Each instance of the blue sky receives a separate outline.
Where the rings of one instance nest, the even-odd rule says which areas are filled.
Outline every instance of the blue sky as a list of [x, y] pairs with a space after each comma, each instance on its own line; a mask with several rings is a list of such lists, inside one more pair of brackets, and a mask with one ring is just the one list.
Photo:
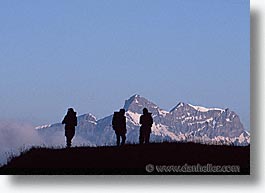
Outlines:
[[0, 102], [1, 119], [16, 119], [30, 121], [36, 125], [61, 121], [62, 117], [69, 106], [73, 106], [80, 114], [91, 112], [100, 118], [110, 114], [124, 105], [124, 100], [137, 93], [149, 99], [168, 111], [180, 101], [208, 107], [228, 107], [238, 113], [246, 129], [250, 128], [250, 35], [249, 0], [243, 0], [140, 0], [100, 0], [54, 1], [50, 0], [42, 1], [31, 0], [19, 1], [12, 0], [0, 2]]

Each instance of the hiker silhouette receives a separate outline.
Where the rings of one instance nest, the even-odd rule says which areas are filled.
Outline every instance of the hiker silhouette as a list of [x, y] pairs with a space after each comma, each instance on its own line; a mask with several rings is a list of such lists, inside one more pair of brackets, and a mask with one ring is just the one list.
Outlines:
[[139, 142], [140, 144], [147, 143], [145, 144], [149, 143], [150, 136], [151, 132], [151, 128], [153, 123], [152, 113], [148, 112], [148, 111], [145, 107], [143, 110], [143, 115], [140, 116], [140, 125], [141, 123], [140, 131]]
[[124, 116], [125, 114], [125, 109], [120, 109], [120, 111], [118, 112], [114, 112], [113, 118], [112, 121], [112, 126], [115, 132], [117, 140], [117, 146], [120, 146], [120, 138], [122, 138], [121, 146], [122, 145], [126, 144], [125, 143], [126, 137], [126, 117]]
[[74, 112], [73, 108], [69, 108], [67, 113], [62, 122], [62, 124], [65, 124], [65, 128], [66, 144], [69, 149], [71, 146], [71, 142], [75, 134], [75, 126], [77, 126], [77, 121], [76, 112]]

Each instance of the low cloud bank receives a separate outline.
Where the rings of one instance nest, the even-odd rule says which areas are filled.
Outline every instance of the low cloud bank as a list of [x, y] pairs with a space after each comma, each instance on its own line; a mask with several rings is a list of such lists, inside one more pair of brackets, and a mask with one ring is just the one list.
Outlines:
[[10, 121], [0, 120], [0, 165], [1, 165], [5, 164], [7, 160], [10, 155], [16, 155], [26, 148], [28, 148], [32, 146], [38, 146], [42, 144], [42, 140], [41, 139], [38, 135], [34, 128], [34, 126], [28, 123], [17, 121]]

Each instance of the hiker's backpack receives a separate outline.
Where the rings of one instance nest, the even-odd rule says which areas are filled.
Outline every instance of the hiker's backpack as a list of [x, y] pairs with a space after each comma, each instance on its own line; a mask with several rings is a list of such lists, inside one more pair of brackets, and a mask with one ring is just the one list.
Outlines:
[[112, 125], [114, 130], [115, 130], [119, 123], [118, 124], [119, 118], [119, 112], [114, 112], [113, 118], [112, 121]]

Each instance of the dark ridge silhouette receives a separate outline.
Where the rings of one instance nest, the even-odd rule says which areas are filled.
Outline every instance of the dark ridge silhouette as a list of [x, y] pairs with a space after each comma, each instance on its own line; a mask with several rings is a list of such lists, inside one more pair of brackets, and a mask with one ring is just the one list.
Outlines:
[[75, 126], [77, 126], [77, 121], [76, 112], [74, 112], [73, 108], [69, 108], [67, 113], [62, 122], [62, 124], [65, 124], [65, 128], [66, 144], [67, 148], [70, 148], [71, 146], [72, 140], [75, 134]]
[[[150, 174], [183, 175], [195, 174], [244, 175], [250, 175], [250, 146], [241, 147], [237, 146], [222, 146], [206, 145], [190, 143], [150, 143], [143, 145], [129, 145], [127, 144], [121, 147], [108, 146], [102, 147], [77, 147], [61, 149], [33, 148], [26, 152], [22, 152], [20, 156], [12, 159], [8, 164], [1, 167], [0, 172], [2, 174]], [[225, 165], [236, 165], [240, 167], [240, 172], [190, 172], [184, 173], [160, 171], [154, 170], [158, 166], [164, 165], [168, 166], [185, 165], [185, 164], [192, 165], [204, 165], [208, 164], [224, 166]]]

